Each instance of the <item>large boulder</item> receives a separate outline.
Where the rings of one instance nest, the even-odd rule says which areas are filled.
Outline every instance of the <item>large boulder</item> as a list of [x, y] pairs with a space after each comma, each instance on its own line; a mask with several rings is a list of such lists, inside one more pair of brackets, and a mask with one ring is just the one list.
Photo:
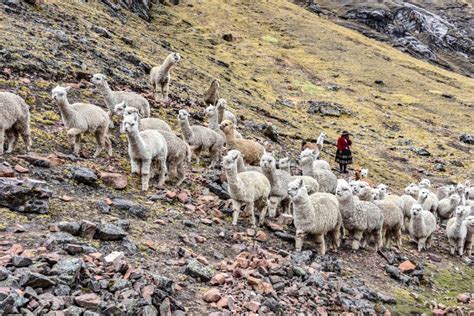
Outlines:
[[0, 178], [0, 206], [6, 207], [13, 211], [23, 213], [29, 213], [46, 214], [49, 210], [49, 199], [52, 195], [52, 192], [46, 187], [46, 182], [29, 179], [20, 179]]

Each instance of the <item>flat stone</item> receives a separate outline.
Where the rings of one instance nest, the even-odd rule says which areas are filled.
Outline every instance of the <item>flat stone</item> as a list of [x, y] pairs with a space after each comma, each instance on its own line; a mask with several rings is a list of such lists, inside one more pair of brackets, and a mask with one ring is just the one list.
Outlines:
[[46, 182], [30, 179], [0, 178], [0, 207], [6, 207], [13, 211], [21, 213], [28, 213], [47, 214], [49, 210], [49, 200], [53, 193], [47, 188]]
[[30, 258], [22, 256], [14, 256], [13, 258], [12, 256], [11, 263], [12, 265], [18, 268], [22, 267], [26, 267], [32, 264], [32, 260]]
[[406, 274], [410, 273], [414, 271], [416, 267], [411, 261], [407, 260], [403, 262], [399, 265], [399, 268], [401, 272]]
[[108, 223], [106, 224], [102, 224], [97, 227], [97, 229], [96, 233], [94, 237], [101, 240], [108, 241], [120, 240], [124, 238], [127, 234], [126, 233], [122, 228], [112, 224]]
[[38, 155], [33, 154], [29, 155], [18, 155], [18, 158], [25, 160], [31, 164], [38, 167], [46, 168], [50, 168], [52, 163], [51, 164], [51, 160], [45, 157], [40, 156]]
[[75, 300], [76, 304], [84, 308], [89, 309], [94, 309], [98, 307], [100, 305], [101, 301], [100, 297], [97, 294], [93, 293], [88, 293], [90, 294], [85, 294], [75, 297]]
[[201, 264], [196, 260], [190, 260], [187, 266], [186, 267], [184, 272], [192, 277], [200, 279], [202, 281], [209, 281], [213, 277], [214, 273], [210, 268]]
[[119, 252], [115, 251], [111, 253], [104, 258], [104, 261], [109, 264], [113, 264], [113, 265], [117, 266], [124, 257], [124, 253], [123, 252]]
[[76, 182], [87, 185], [95, 185], [98, 179], [97, 175], [95, 173], [92, 169], [81, 167], [74, 166], [69, 168], [72, 177]]
[[61, 260], [56, 264], [55, 264], [51, 270], [51, 274], [59, 275], [57, 276], [65, 282], [70, 285], [75, 282], [79, 275], [81, 270], [85, 265], [82, 259], [78, 258], [67, 258]]
[[14, 170], [8, 165], [4, 163], [2, 164], [0, 164], [0, 177], [14, 177]]
[[33, 288], [47, 288], [56, 284], [52, 279], [39, 273], [27, 272], [23, 274], [20, 280], [20, 286], [25, 287], [29, 286]]
[[87, 220], [82, 220], [80, 226], [80, 233], [81, 237], [88, 239], [92, 239], [95, 235], [97, 230], [97, 225], [94, 223]]
[[81, 225], [77, 222], [68, 222], [65, 221], [57, 223], [57, 225], [60, 231], [63, 231], [71, 234], [76, 236], [79, 235], [80, 229], [81, 229]]
[[144, 316], [158, 316], [158, 311], [155, 307], [151, 305], [147, 305], [142, 308], [142, 312], [141, 315]]
[[100, 178], [102, 182], [106, 185], [119, 190], [126, 188], [128, 183], [127, 176], [122, 174], [117, 173], [113, 173], [104, 172], [100, 173]]

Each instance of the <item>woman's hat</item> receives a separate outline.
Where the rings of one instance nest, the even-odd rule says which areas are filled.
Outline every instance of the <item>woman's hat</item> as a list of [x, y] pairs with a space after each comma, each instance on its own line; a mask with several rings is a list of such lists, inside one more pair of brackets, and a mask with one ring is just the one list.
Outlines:
[[343, 131], [342, 134], [342, 136], [346, 136], [350, 134], [349, 133], [348, 131]]

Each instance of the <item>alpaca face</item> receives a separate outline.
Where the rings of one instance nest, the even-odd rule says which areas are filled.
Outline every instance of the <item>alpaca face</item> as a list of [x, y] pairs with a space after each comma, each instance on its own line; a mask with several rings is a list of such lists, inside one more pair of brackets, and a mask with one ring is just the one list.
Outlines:
[[182, 57], [178, 54], [180, 53], [175, 53], [177, 52], [171, 54], [171, 60], [173, 64], [175, 64], [179, 62], [180, 62], [181, 58]]
[[370, 191], [370, 187], [367, 182], [362, 181], [358, 181], [358, 182], [355, 188], [354, 192], [358, 195], [364, 195], [369, 189]]
[[449, 197], [449, 198], [451, 202], [451, 204], [456, 205], [457, 205], [461, 202], [461, 198], [458, 194], [454, 193], [456, 194], [451, 194]]
[[237, 164], [237, 162], [239, 158], [241, 155], [239, 151], [235, 150], [230, 150], [227, 155], [222, 158], [222, 166], [224, 170], [229, 170], [234, 168]]
[[279, 168], [282, 169], [286, 169], [290, 167], [290, 158], [288, 157], [283, 158], [279, 159], [278, 164]]
[[232, 122], [228, 120], [224, 120], [220, 125], [220, 129], [225, 132], [228, 131], [233, 130], [234, 128], [233, 124]]
[[301, 164], [305, 165], [309, 163], [312, 163], [314, 159], [314, 151], [308, 148], [307, 148], [301, 152], [300, 156], [300, 160]]
[[462, 184], [458, 184], [456, 187], [456, 192], [459, 194], [465, 194], [465, 186]]
[[121, 115], [123, 114], [126, 107], [126, 103], [125, 101], [120, 103], [119, 103], [114, 106], [114, 113], [119, 114], [117, 115]]
[[130, 116], [134, 115], [137, 119], [140, 115], [139, 112], [139, 110], [133, 107], [130, 107], [126, 106], [123, 111], [123, 115], [126, 116]]
[[354, 180], [351, 180], [349, 183], [349, 185], [352, 191], [354, 192], [356, 188], [358, 185], [358, 181]]
[[219, 88], [220, 86], [220, 81], [218, 79], [214, 79], [211, 84], [211, 86], [213, 86], [215, 88]]
[[463, 206], [457, 206], [455, 210], [455, 214], [456, 218], [464, 218], [464, 216], [466, 212], [466, 208]]
[[261, 157], [260, 162], [260, 167], [264, 170], [270, 170], [276, 168], [276, 163], [275, 159], [271, 154], [267, 153], [266, 153]]
[[377, 188], [371, 190], [371, 196], [373, 200], [379, 200], [380, 198], [380, 193], [379, 189], [375, 189]]
[[61, 87], [59, 85], [52, 89], [52, 99], [56, 101], [63, 100], [64, 100], [67, 98], [67, 94], [70, 88], [71, 87]]
[[474, 229], [474, 216], [470, 215], [472, 216], [468, 216], [465, 220], [466, 225], [470, 231], [471, 230]]
[[225, 99], [222, 98], [218, 100], [216, 105], [218, 109], [226, 109], [226, 107], [227, 103]]
[[336, 196], [338, 200], [345, 200], [351, 197], [352, 195], [352, 191], [350, 187], [347, 183], [347, 182], [338, 181], [337, 187], [336, 190]]
[[422, 179], [419, 183], [419, 187], [421, 188], [425, 188], [427, 189], [431, 187], [431, 181], [428, 179]]
[[106, 81], [106, 77], [105, 75], [98, 73], [100, 74], [94, 74], [91, 79], [91, 82], [96, 85], [101, 85], [105, 83]]
[[405, 190], [404, 190], [407, 195], [410, 195], [414, 197], [418, 197], [419, 193], [419, 188], [416, 184], [412, 183], [410, 185], [405, 188]]
[[288, 184], [288, 195], [292, 201], [293, 200], [294, 200], [306, 194], [307, 194], [306, 189], [304, 185], [304, 183], [302, 179], [298, 179], [293, 181]]
[[178, 116], [178, 120], [183, 121], [184, 121], [188, 120], [189, 116], [189, 113], [185, 110], [179, 110]]
[[368, 176], [368, 169], [361, 169], [361, 173], [360, 171], [361, 177], [367, 178]]
[[126, 133], [129, 133], [133, 131], [137, 131], [138, 133], [138, 123], [134, 116], [128, 116], [124, 118], [123, 123], [124, 129]]
[[423, 210], [423, 209], [420, 204], [414, 204], [411, 209], [411, 211], [412, 217], [416, 218], [420, 216], [421, 216], [421, 214]]
[[427, 189], [422, 189], [421, 191], [420, 189], [419, 197], [421, 200], [425, 200], [430, 195], [430, 191]]
[[216, 108], [214, 108], [216, 107], [211, 105], [207, 107], [205, 111], [206, 116], [209, 117], [214, 115], [215, 111]]
[[387, 194], [388, 190], [388, 186], [384, 184], [380, 184], [375, 188], [379, 189], [380, 193], [384, 195], [385, 194]]

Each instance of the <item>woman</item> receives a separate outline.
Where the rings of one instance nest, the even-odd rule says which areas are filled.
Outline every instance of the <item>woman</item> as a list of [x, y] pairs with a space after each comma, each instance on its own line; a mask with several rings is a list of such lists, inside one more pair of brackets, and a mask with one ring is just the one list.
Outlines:
[[349, 137], [349, 133], [347, 131], [343, 131], [342, 135], [340, 137], [337, 142], [337, 148], [335, 161], [339, 163], [341, 173], [348, 173], [347, 170], [347, 166], [348, 164], [352, 164], [352, 156], [351, 152], [350, 147], [352, 144], [352, 142]]

